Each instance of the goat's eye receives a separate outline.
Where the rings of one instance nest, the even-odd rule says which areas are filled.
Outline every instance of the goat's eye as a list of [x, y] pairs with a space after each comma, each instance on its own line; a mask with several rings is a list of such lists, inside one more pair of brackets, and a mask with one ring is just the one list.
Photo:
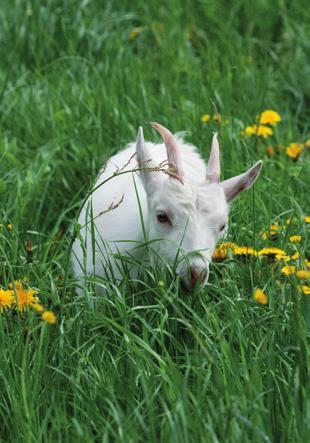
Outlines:
[[225, 229], [227, 225], [228, 224], [223, 224], [219, 229], [220, 232], [223, 232]]
[[169, 218], [165, 212], [164, 211], [160, 211], [156, 213], [157, 220], [161, 223], [168, 223], [170, 222]]

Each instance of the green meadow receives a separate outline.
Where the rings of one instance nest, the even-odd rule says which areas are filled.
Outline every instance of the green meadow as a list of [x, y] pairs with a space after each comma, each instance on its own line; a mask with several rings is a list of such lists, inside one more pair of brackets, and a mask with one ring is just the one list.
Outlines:
[[[0, 244], [0, 442], [24, 443], [53, 442], [185, 443], [310, 442], [309, 346], [310, 328], [309, 250], [310, 182], [310, 11], [308, 1], [184, 0], [149, 1], [51, 0], [0, 0], [0, 193], [1, 197]], [[111, 281], [104, 295], [98, 295], [90, 283], [79, 296], [69, 260], [75, 221], [83, 201], [106, 159], [135, 139], [138, 126], [143, 126], [146, 140], [160, 141], [149, 121], [159, 121], [173, 132], [186, 131], [186, 140], [196, 145], [207, 161], [213, 132], [219, 131], [223, 179], [241, 173], [261, 158], [265, 164], [256, 185], [232, 204], [227, 241], [265, 253], [236, 253], [230, 248], [212, 264], [208, 286], [185, 294], [170, 269], [144, 268], [138, 281], [126, 276], [118, 286]], [[282, 117], [266, 137], [245, 128], [258, 124], [263, 110], [274, 110]], [[42, 320], [42, 314], [27, 302], [27, 295], [56, 316], [56, 323]], [[262, 289], [265, 298], [253, 298], [256, 289]], [[277, 248], [284, 253], [277, 258], [270, 248]], [[25, 304], [18, 304], [17, 296], [23, 292]]]

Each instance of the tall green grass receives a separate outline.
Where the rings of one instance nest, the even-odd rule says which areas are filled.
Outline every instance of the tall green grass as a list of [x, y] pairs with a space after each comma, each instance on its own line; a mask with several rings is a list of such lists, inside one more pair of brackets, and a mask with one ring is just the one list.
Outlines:
[[[307, 256], [307, 226], [301, 221], [309, 212], [309, 154], [305, 151], [295, 163], [284, 154], [266, 157], [265, 146], [305, 141], [310, 136], [309, 10], [307, 1], [246, 2], [169, 0], [162, 2], [47, 0], [20, 1], [2, 0], [0, 7], [0, 179], [1, 203], [0, 260], [1, 286], [6, 288], [13, 279], [27, 278], [30, 286], [38, 289], [42, 302], [57, 313], [58, 325], [43, 324], [37, 314], [0, 313], [0, 441], [7, 442], [249, 442], [304, 442], [309, 440], [308, 383], [309, 300], [297, 290], [297, 280], [282, 278], [278, 267], [268, 260], [229, 260], [213, 266], [208, 286], [191, 294], [183, 294], [168, 270], [144, 269], [138, 282], [125, 278], [120, 286], [109, 284], [104, 296], [97, 296], [91, 283], [80, 297], [75, 294], [76, 282], [66, 264], [74, 219], [104, 160], [135, 138], [137, 127], [143, 125], [147, 139], [157, 139], [147, 122], [160, 121], [174, 131], [188, 130], [187, 139], [196, 144], [207, 159], [212, 132], [220, 128], [223, 178], [240, 172], [260, 158], [265, 160], [263, 172], [254, 189], [241, 197], [232, 207], [229, 239], [238, 243], [264, 247], [260, 232], [273, 221], [296, 217], [288, 233], [302, 235], [301, 257]], [[270, 140], [241, 139], [240, 132], [264, 109], [276, 109], [283, 117]], [[204, 126], [200, 121], [201, 114], [220, 112], [231, 124], [221, 127], [213, 121]], [[269, 297], [269, 306], [260, 306], [251, 299], [256, 286], [264, 288]], [[276, 245], [289, 250], [289, 234], [279, 238]], [[136, 27], [140, 32], [134, 40], [128, 37]], [[33, 242], [30, 256], [25, 243]]]

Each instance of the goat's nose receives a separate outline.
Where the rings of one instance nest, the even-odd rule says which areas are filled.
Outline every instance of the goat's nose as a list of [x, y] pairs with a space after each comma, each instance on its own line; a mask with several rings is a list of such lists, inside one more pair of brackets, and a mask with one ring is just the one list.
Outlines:
[[192, 286], [194, 287], [199, 280], [199, 282], [203, 282], [207, 279], [208, 275], [208, 269], [204, 267], [196, 266], [191, 266], [189, 270], [189, 279]]

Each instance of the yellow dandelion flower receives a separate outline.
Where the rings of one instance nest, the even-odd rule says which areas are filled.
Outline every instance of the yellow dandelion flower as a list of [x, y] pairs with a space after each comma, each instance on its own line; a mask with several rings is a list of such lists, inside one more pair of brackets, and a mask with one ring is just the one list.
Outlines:
[[258, 251], [258, 256], [264, 256], [277, 257], [278, 259], [281, 257], [286, 256], [286, 255], [285, 251], [275, 247], [272, 247], [268, 248], [264, 248]]
[[270, 125], [275, 125], [282, 120], [280, 114], [275, 111], [271, 110], [266, 110], [261, 113], [259, 123], [263, 125], [269, 124]]
[[280, 229], [279, 225], [275, 224], [271, 224], [269, 228], [269, 231], [267, 230], [264, 231], [262, 235], [262, 237], [265, 241], [269, 236], [272, 238], [276, 238], [274, 237], [278, 236], [278, 232]]
[[221, 123], [223, 119], [223, 118], [219, 113], [215, 113], [212, 118], [213, 118], [214, 121]]
[[[15, 286], [15, 287], [17, 290], [23, 288], [23, 284], [22, 284], [21, 280], [17, 280], [14, 282]], [[9, 283], [8, 286], [11, 289], [15, 288], [14, 287], [13, 283]]]
[[234, 255], [249, 256], [257, 256], [257, 252], [254, 248], [245, 246], [237, 246], [233, 249], [233, 253]]
[[255, 131], [258, 136], [261, 136], [265, 138], [273, 135], [273, 131], [272, 129], [268, 127], [263, 125], [259, 125], [258, 128], [254, 128], [257, 130]]
[[290, 144], [286, 149], [286, 153], [291, 159], [295, 160], [299, 157], [302, 152], [304, 148], [304, 145], [302, 144], [294, 143], [290, 143]]
[[310, 287], [307, 285], [302, 285], [300, 288], [303, 293], [303, 294], [308, 295], [310, 295]]
[[203, 114], [200, 119], [202, 123], [207, 123], [210, 119], [210, 115], [208, 114]]
[[225, 259], [227, 257], [228, 251], [226, 247], [221, 245], [219, 247], [215, 248], [213, 255], [213, 259], [217, 261], [221, 261]]
[[35, 296], [36, 292], [36, 291], [30, 288], [28, 289], [23, 287], [21, 284], [18, 288], [16, 284], [16, 292], [15, 290], [16, 298], [16, 306], [19, 311], [24, 311], [28, 307], [38, 303], [39, 301], [38, 297]]
[[226, 247], [228, 249], [234, 250], [237, 246], [237, 244], [232, 242], [224, 242], [220, 244], [222, 245], [220, 246]]
[[131, 31], [130, 32], [128, 36], [129, 40], [135, 40], [142, 31], [142, 27], [137, 27], [135, 28]]
[[296, 268], [295, 266], [291, 266], [287, 265], [285, 266], [281, 269], [281, 273], [287, 276], [291, 275], [295, 273]]
[[290, 237], [290, 241], [293, 243], [299, 243], [301, 241], [302, 237], [299, 235], [294, 235]]
[[268, 304], [268, 298], [266, 294], [259, 288], [257, 288], [254, 292], [253, 297], [255, 301], [259, 303], [264, 305]]
[[309, 150], [310, 150], [310, 139], [308, 139], [305, 143], [306, 148]]
[[309, 269], [310, 271], [310, 261], [306, 259], [305, 258], [304, 262], [308, 270]]
[[8, 224], [7, 227], [8, 230], [12, 230], [13, 228], [13, 224]]
[[309, 279], [310, 275], [310, 272], [306, 270], [298, 270], [296, 273], [296, 277], [299, 279]]
[[253, 126], [247, 126], [244, 130], [244, 135], [249, 136], [251, 136], [255, 134], [255, 131]]
[[51, 311], [45, 311], [42, 315], [42, 319], [47, 323], [51, 324], [55, 324], [57, 320], [55, 314]]
[[271, 157], [274, 151], [272, 146], [269, 146], [265, 148], [265, 153], [270, 157]]
[[10, 290], [6, 290], [0, 289], [0, 312], [4, 312], [2, 311], [5, 310], [13, 306], [15, 302], [14, 293], [14, 291]]
[[38, 312], [42, 312], [44, 311], [44, 307], [40, 304], [38, 303], [34, 303], [30, 305], [32, 308]]
[[278, 254], [274, 256], [276, 257], [275, 258], [279, 261], [286, 262], [290, 260], [292, 258], [288, 255], [284, 255]]
[[310, 222], [310, 216], [305, 216], [304, 219], [305, 222], [309, 224]]
[[298, 251], [294, 253], [291, 257], [292, 260], [299, 260], [300, 256], [300, 254]]
[[273, 135], [273, 131], [272, 128], [269, 127], [264, 125], [254, 125], [246, 127], [244, 131], [245, 135], [249, 136], [254, 135], [260, 136], [265, 138]]
[[271, 224], [270, 227], [270, 231], [278, 231], [280, 228], [278, 224]]

